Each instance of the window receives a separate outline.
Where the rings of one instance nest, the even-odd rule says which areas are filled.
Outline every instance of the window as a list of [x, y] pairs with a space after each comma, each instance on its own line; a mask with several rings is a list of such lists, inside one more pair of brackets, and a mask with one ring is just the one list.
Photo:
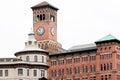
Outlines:
[[72, 74], [72, 68], [70, 68], [70, 74]]
[[109, 70], [109, 64], [107, 64], [107, 70]]
[[32, 41], [28, 41], [29, 45], [33, 44], [32, 43]]
[[44, 63], [44, 56], [42, 56], [42, 63]]
[[74, 58], [74, 62], [80, 62], [80, 58]]
[[41, 77], [44, 77], [45, 75], [45, 70], [41, 70]]
[[57, 73], [56, 75], [56, 70], [52, 70], [52, 77], [56, 77]]
[[112, 70], [112, 63], [110, 63], [110, 70]]
[[80, 73], [80, 67], [78, 67], [78, 73]]
[[106, 70], [106, 64], [104, 64], [104, 70]]
[[45, 14], [43, 14], [43, 20], [45, 20]]
[[22, 76], [23, 74], [23, 69], [18, 69], [18, 76]]
[[84, 74], [84, 64], [82, 67], [82, 71]]
[[67, 76], [69, 73], [69, 69], [67, 67], [67, 71], [66, 69], [67, 72]]
[[29, 69], [27, 69], [27, 76], [29, 76]]
[[88, 67], [86, 65], [86, 72], [88, 72]]
[[101, 66], [101, 72], [103, 69], [103, 67], [101, 63], [100, 68]]
[[0, 70], [0, 76], [3, 76], [3, 72], [4, 71]]
[[40, 15], [40, 20], [42, 20], [42, 15]]
[[64, 73], [64, 69], [62, 69], [61, 74], [63, 77]]
[[67, 68], [67, 69], [66, 72], [67, 70], [67, 75], [71, 75], [72, 73], [72, 68], [70, 67], [71, 68]]
[[80, 67], [74, 67], [74, 72], [75, 74], [80, 73]]
[[37, 15], [37, 22], [43, 20], [45, 20], [45, 14], [39, 14], [41, 15]]
[[82, 57], [82, 61], [88, 61], [88, 57]]
[[8, 76], [8, 70], [5, 70], [5, 76]]
[[51, 61], [51, 66], [57, 65], [57, 62], [55, 61]]
[[51, 21], [55, 21], [55, 17], [51, 15], [50, 19]]
[[37, 15], [37, 22], [40, 21], [39, 15]]
[[101, 79], [102, 80], [104, 80], [104, 76], [102, 74]]
[[33, 73], [34, 76], [37, 76], [37, 70], [34, 70]]
[[72, 59], [66, 59], [66, 64], [71, 64], [72, 63]]
[[34, 61], [37, 62], [38, 60], [37, 56], [34, 56]]
[[77, 68], [75, 66], [74, 71], [75, 75], [77, 72]]
[[29, 62], [29, 56], [26, 56], [26, 61]]
[[92, 72], [92, 64], [90, 67], [90, 72]]
[[64, 64], [64, 60], [59, 60], [58, 63], [59, 65], [63, 65]]
[[96, 70], [96, 66], [94, 64], [93, 69], [94, 73]]

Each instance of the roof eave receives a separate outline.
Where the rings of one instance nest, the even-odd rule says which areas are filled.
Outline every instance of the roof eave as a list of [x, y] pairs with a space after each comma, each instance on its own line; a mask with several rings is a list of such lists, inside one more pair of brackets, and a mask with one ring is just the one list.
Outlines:
[[47, 7], [49, 7], [56, 10], [56, 11], [59, 10], [58, 8], [53, 6], [49, 4], [47, 5], [39, 6], [35, 6], [31, 7], [32, 10], [35, 9]]

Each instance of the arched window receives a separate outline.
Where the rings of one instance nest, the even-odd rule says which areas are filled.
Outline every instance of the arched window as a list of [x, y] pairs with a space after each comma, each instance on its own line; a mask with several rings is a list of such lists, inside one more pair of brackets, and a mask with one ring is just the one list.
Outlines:
[[43, 20], [45, 20], [45, 14], [43, 14]]
[[38, 61], [38, 57], [36, 56], [34, 56], [34, 61], [37, 62]]
[[40, 21], [39, 15], [37, 15], [37, 22]]
[[40, 20], [42, 20], [42, 15], [40, 15]]
[[26, 61], [29, 62], [30, 61], [29, 56], [26, 56]]
[[55, 17], [52, 15], [51, 14], [50, 20], [54, 22], [55, 21]]

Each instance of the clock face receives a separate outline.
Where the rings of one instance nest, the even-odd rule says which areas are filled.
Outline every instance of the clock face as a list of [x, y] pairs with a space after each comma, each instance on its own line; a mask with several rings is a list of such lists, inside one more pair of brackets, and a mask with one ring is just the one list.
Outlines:
[[55, 28], [52, 27], [51, 30], [50, 30], [52, 35], [55, 35]]
[[38, 35], [43, 35], [44, 31], [44, 27], [40, 27], [42, 26], [38, 27], [37, 31]]

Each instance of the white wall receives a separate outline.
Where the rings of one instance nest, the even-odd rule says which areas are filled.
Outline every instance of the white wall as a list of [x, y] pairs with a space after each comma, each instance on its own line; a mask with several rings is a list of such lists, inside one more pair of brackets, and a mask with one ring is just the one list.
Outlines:
[[[41, 70], [43, 69], [29, 69], [29, 76], [27, 76], [27, 69], [29, 68], [7, 68], [5, 69], [0, 69], [1, 70], [3, 70], [3, 75], [4, 76], [0, 77], [0, 80], [21, 80], [19, 79], [26, 80], [38, 80], [38, 78], [41, 78]], [[23, 69], [23, 75], [22, 76], [18, 76], [18, 69]], [[37, 70], [37, 76], [34, 76], [33, 73], [34, 70]], [[5, 76], [5, 70], [8, 70], [8, 76]], [[47, 77], [47, 72], [45, 69], [45, 77]]]

